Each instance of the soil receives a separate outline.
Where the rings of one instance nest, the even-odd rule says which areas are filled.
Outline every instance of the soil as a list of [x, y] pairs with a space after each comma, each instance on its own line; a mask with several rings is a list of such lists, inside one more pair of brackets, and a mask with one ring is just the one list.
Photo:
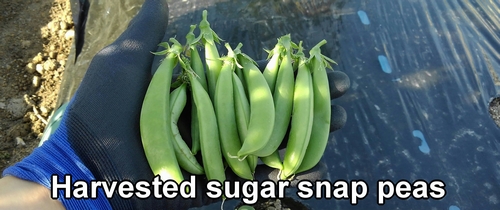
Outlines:
[[55, 0], [51, 1], [43, 0], [24, 1], [16, 0], [0, 0], [0, 41], [0, 170], [3, 171], [7, 167], [28, 155], [37, 147], [49, 117], [55, 106], [64, 68], [72, 43], [74, 33], [69, 0]]

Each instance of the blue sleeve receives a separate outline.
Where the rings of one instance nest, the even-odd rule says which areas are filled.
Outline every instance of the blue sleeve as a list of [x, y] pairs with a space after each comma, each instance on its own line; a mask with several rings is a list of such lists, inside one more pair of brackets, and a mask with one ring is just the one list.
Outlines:
[[[90, 191], [90, 181], [95, 179], [90, 170], [86, 167], [70, 145], [68, 138], [68, 127], [63, 116], [61, 124], [55, 133], [41, 146], [35, 149], [30, 155], [14, 165], [4, 170], [3, 176], [14, 176], [26, 180], [38, 183], [51, 190], [53, 185], [52, 180], [52, 175], [57, 175], [60, 187], [65, 180], [65, 175], [71, 175], [71, 190], [75, 181], [85, 181], [87, 184], [88, 196], [91, 196]], [[58, 191], [58, 198], [67, 209], [112, 209], [111, 206], [102, 189], [99, 187], [96, 199], [80, 199], [76, 198], [71, 194], [71, 198], [67, 199], [64, 197], [69, 195], [61, 187]]]

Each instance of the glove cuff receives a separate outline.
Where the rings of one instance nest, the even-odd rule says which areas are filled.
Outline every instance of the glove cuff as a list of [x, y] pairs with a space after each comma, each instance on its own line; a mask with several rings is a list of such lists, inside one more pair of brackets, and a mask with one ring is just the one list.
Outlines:
[[[94, 176], [77, 155], [68, 142], [68, 128], [63, 117], [63, 121], [56, 132], [41, 146], [35, 149], [32, 154], [14, 165], [4, 170], [3, 176], [10, 175], [22, 179], [34, 182], [43, 185], [51, 191], [52, 196], [52, 188], [58, 184], [59, 188], [58, 193], [58, 200], [62, 202], [66, 209], [112, 209], [102, 189], [97, 189], [97, 199], [81, 199], [75, 198], [71, 190], [75, 189], [73, 184], [77, 181], [84, 181], [89, 185], [91, 180], [95, 180]], [[71, 183], [65, 182], [65, 175], [71, 175]], [[52, 176], [58, 176], [58, 183], [52, 183]], [[89, 186], [85, 191], [90, 197]], [[69, 185], [69, 191], [64, 190], [66, 185]], [[64, 198], [67, 197], [71, 196], [71, 198]]]

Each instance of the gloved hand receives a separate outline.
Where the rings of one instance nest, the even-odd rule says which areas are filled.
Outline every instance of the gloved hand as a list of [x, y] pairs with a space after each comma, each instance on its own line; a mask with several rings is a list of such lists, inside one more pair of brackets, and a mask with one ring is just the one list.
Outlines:
[[[140, 12], [131, 22], [126, 31], [113, 43], [99, 52], [93, 59], [79, 88], [70, 102], [59, 127], [50, 139], [25, 159], [4, 171], [4, 175], [11, 175], [39, 183], [50, 189], [52, 185], [51, 175], [58, 175], [60, 184], [64, 181], [64, 174], [71, 174], [73, 183], [78, 180], [88, 183], [92, 180], [119, 181], [127, 180], [133, 183], [140, 181], [151, 182], [154, 178], [143, 151], [139, 127], [139, 118], [143, 99], [156, 66], [155, 62], [159, 60], [149, 52], [157, 50], [157, 45], [162, 39], [166, 30], [168, 17], [168, 9], [166, 1], [158, 0], [146, 0]], [[64, 199], [63, 190], [59, 190], [59, 199], [67, 209], [185, 209], [210, 203], [216, 201], [206, 197], [203, 190], [196, 190], [197, 194], [196, 199], [185, 200], [179, 196], [174, 199], [141, 199], [135, 196], [129, 199], [120, 198], [116, 193], [109, 199], [105, 197], [104, 191], [100, 187], [97, 199]], [[329, 74], [332, 98], [340, 96], [349, 88], [349, 78], [339, 71]], [[344, 110], [338, 106], [332, 106], [332, 131], [339, 129], [344, 125], [346, 117]], [[205, 189], [206, 180], [200, 176], [196, 181], [198, 189]], [[257, 176], [266, 175], [270, 170], [262, 170]], [[315, 174], [315, 170], [311, 170], [311, 174]]]

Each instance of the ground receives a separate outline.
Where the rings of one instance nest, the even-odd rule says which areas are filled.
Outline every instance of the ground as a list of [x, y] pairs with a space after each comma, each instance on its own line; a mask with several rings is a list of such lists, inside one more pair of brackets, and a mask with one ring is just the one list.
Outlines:
[[67, 57], [72, 44], [74, 33], [69, 0], [55, 0], [51, 1], [45, 0], [21, 1], [0, 0], [0, 42], [0, 171], [31, 153], [38, 144], [46, 122], [55, 105], [59, 88]]

